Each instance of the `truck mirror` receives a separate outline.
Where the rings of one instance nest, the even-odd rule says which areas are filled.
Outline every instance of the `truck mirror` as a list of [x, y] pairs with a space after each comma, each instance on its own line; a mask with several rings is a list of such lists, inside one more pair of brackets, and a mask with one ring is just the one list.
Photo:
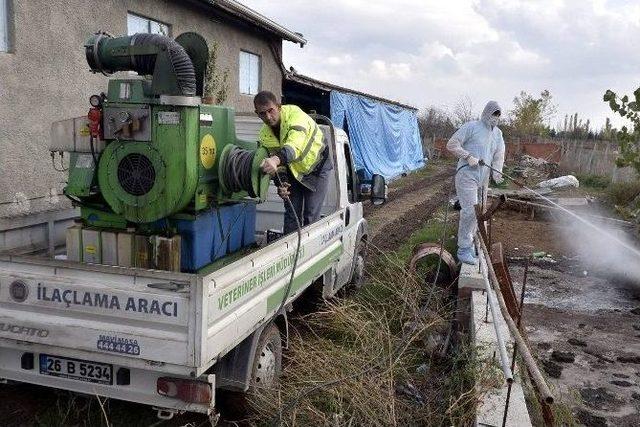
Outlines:
[[374, 174], [371, 180], [371, 186], [370, 199], [373, 205], [380, 205], [385, 203], [387, 198], [387, 187], [385, 179], [382, 175]]

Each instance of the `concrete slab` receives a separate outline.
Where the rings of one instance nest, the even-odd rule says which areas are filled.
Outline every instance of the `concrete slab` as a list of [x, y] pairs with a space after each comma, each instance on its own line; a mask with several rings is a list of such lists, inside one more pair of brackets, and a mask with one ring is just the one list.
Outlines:
[[557, 198], [556, 201], [557, 204], [564, 207], [572, 207], [587, 206], [589, 203], [587, 199], [582, 197], [578, 197], [580, 198]]
[[472, 265], [463, 263], [460, 272], [458, 283], [459, 289], [467, 288], [474, 289], [485, 289], [485, 278], [487, 274], [487, 269], [486, 262], [483, 257], [479, 257], [479, 264]]
[[[479, 352], [479, 356], [488, 359], [494, 359], [499, 370], [500, 365], [499, 354], [493, 321], [490, 309], [487, 305], [487, 294], [481, 290], [473, 290], [471, 297], [471, 311], [470, 328], [475, 345]], [[505, 380], [502, 386], [489, 392], [478, 405], [476, 419], [476, 426], [502, 426], [508, 386]], [[505, 426], [522, 427], [531, 426], [531, 421], [527, 409], [525, 399], [517, 364], [514, 370], [514, 381], [512, 385], [509, 407]], [[510, 358], [513, 350], [513, 340], [501, 311], [498, 315], [498, 328], [505, 342]], [[485, 262], [484, 275], [480, 274], [484, 288], [486, 277], [486, 264]], [[481, 261], [485, 260], [481, 256]]]

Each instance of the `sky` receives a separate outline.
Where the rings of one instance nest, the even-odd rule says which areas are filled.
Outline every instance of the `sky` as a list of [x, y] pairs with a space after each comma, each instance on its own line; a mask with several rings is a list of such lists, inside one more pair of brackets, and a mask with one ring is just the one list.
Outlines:
[[551, 93], [558, 112], [549, 125], [554, 126], [564, 120], [565, 114], [578, 112], [579, 118], [590, 119], [597, 129], [610, 117], [615, 125], [623, 124], [622, 119], [617, 119], [601, 99], [607, 89], [631, 95], [640, 84], [640, 1], [633, 0], [327, 0], [320, 2], [305, 0], [240, 0], [245, 4], [293, 31], [301, 32], [309, 42], [303, 49], [291, 42], [284, 42], [284, 61], [287, 68], [293, 66], [298, 73], [422, 108], [433, 106], [453, 110], [463, 97], [468, 97], [478, 114], [489, 99], [497, 100], [506, 112], [512, 108], [514, 97], [523, 91], [536, 95], [547, 88]]

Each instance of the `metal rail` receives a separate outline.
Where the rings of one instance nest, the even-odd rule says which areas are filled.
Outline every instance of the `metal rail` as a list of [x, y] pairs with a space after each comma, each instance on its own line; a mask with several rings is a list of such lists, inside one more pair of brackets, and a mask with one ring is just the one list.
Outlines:
[[491, 311], [500, 359], [502, 371], [508, 384], [513, 383], [513, 375], [503, 336], [500, 330], [498, 321], [499, 317], [499, 312], [496, 306], [494, 293], [489, 280], [485, 277], [485, 285], [489, 304]]
[[[509, 314], [506, 304], [500, 290], [497, 277], [492, 265], [490, 261], [486, 263], [488, 274], [488, 280], [494, 290], [503, 316], [521, 354], [522, 359], [525, 365], [528, 370], [532, 380], [538, 389], [545, 402], [549, 404], [554, 403], [554, 398], [539, 369], [535, 360], [531, 354], [527, 344], [520, 333], [518, 328]], [[489, 252], [483, 239], [479, 232], [476, 232], [476, 240], [481, 251], [486, 260], [490, 260]]]

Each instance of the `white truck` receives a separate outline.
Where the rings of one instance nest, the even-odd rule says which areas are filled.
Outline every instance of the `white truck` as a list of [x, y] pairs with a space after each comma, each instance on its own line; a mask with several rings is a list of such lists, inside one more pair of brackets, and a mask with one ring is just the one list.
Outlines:
[[[191, 274], [72, 262], [33, 255], [8, 255], [0, 257], [0, 378], [152, 405], [162, 419], [179, 412], [190, 411], [214, 415], [216, 388], [246, 392], [251, 386], [270, 385], [279, 373], [283, 344], [287, 337], [287, 313], [305, 290], [313, 289], [327, 299], [349, 283], [357, 284], [362, 278], [368, 229], [360, 199], [361, 195], [347, 135], [326, 121], [323, 128], [334, 162], [334, 178], [325, 201], [322, 220], [268, 243], [264, 237], [269, 229], [282, 223], [282, 202], [271, 188], [269, 200], [258, 207], [257, 230], [263, 237], [260, 247], [243, 255], [220, 260], [204, 273]], [[370, 193], [373, 202], [383, 202], [385, 195], [384, 178], [375, 175]]]

